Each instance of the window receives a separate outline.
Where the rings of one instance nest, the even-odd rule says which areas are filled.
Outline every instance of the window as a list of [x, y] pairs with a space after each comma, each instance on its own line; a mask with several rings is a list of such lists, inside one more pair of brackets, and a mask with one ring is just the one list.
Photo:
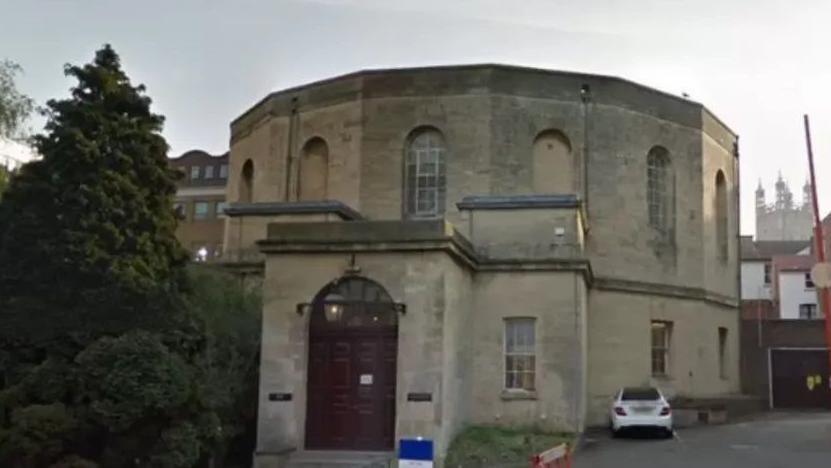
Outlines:
[[216, 202], [215, 207], [215, 212], [218, 217], [224, 217], [225, 215], [224, 210], [228, 207], [228, 203], [223, 201], [224, 202]]
[[661, 396], [657, 389], [649, 387], [640, 388], [633, 387], [629, 388], [624, 388], [619, 398], [623, 401], [653, 401], [660, 400]]
[[771, 269], [772, 267], [770, 263], [765, 263], [764, 266], [764, 284], [766, 285], [770, 285], [771, 283]]
[[200, 178], [200, 167], [198, 166], [192, 166], [190, 172], [190, 176], [191, 180], [196, 180]]
[[718, 348], [719, 370], [719, 374], [720, 378], [725, 379], [727, 378], [726, 355], [727, 349], [727, 345], [728, 329], [725, 327], [718, 327]]
[[535, 318], [512, 318], [505, 320], [505, 388], [511, 390], [520, 390], [533, 391], [535, 386]]
[[405, 201], [406, 215], [410, 217], [431, 217], [438, 216], [444, 213], [446, 184], [445, 175], [445, 163], [446, 147], [441, 133], [433, 129], [424, 129], [414, 133], [407, 148], [406, 161]]
[[209, 202], [195, 202], [194, 207], [194, 219], [199, 220], [209, 219]]
[[817, 304], [799, 304], [799, 319], [818, 319], [819, 317], [817, 311]]
[[804, 275], [804, 285], [806, 289], [811, 289], [815, 288], [815, 285], [811, 277], [810, 272], [806, 272]]
[[204, 168], [204, 178], [207, 179], [213, 179], [214, 177], [214, 166], [210, 165]]
[[651, 360], [652, 374], [658, 376], [664, 376], [668, 375], [668, 369], [670, 348], [672, 323], [663, 321], [651, 321]]
[[664, 235], [669, 235], [674, 222], [673, 185], [668, 151], [661, 147], [654, 147], [649, 152], [647, 158], [647, 194], [648, 224]]
[[717, 248], [719, 258], [722, 262], [726, 262], [728, 257], [728, 206], [727, 197], [726, 180], [723, 172], [719, 170], [716, 175], [715, 220], [715, 232]]
[[186, 204], [183, 202], [175, 202], [173, 206], [174, 212], [175, 217], [179, 220], [187, 220], [186, 208]]
[[219, 177], [223, 179], [227, 179], [228, 175], [228, 165], [226, 164], [221, 164], [219, 170]]

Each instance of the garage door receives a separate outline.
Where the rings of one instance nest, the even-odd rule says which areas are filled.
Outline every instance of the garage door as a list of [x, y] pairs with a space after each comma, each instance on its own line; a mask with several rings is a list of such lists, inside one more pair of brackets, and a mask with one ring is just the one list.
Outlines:
[[774, 350], [771, 353], [772, 406], [776, 408], [831, 408], [831, 389], [829, 389], [829, 372], [827, 351], [821, 350]]

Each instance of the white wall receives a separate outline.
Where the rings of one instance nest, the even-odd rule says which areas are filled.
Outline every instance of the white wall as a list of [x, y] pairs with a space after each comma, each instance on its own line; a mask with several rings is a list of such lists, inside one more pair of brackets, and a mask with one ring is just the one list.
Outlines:
[[779, 272], [779, 289], [780, 317], [783, 319], [799, 319], [799, 304], [816, 304], [817, 300], [816, 291], [814, 288], [808, 289], [805, 286], [805, 272], [801, 271], [795, 272]]
[[34, 159], [36, 159], [37, 155], [32, 148], [24, 144], [4, 138], [0, 138], [0, 166], [13, 171], [18, 169], [21, 165]]
[[764, 266], [766, 262], [762, 261], [743, 261], [741, 264], [741, 297], [743, 300], [758, 299], [771, 299], [771, 294], [770, 285], [764, 285]]

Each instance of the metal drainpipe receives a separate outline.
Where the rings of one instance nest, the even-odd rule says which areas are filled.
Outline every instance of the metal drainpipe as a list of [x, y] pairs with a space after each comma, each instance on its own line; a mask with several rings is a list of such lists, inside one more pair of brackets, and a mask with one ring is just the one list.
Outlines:
[[291, 98], [291, 106], [290, 115], [286, 158], [285, 193], [285, 201], [292, 201], [292, 184], [294, 168], [294, 161], [295, 157], [294, 153], [295, 145], [295, 134], [297, 130], [298, 110], [298, 99], [296, 96]]
[[589, 173], [588, 169], [589, 149], [589, 137], [588, 133], [589, 125], [589, 104], [591, 101], [591, 87], [587, 84], [582, 84], [580, 90], [580, 95], [582, 103], [583, 115], [583, 138], [584, 136], [583, 148], [583, 205], [588, 215], [588, 197]]
[[574, 416], [575, 432], [581, 432], [583, 424], [581, 410], [585, 411], [581, 404], [583, 402], [587, 388], [585, 384], [584, 374], [587, 369], [584, 369], [583, 363], [588, 361], [584, 355], [584, 350], [588, 350], [588, 345], [583, 342], [583, 336], [581, 333], [581, 302], [579, 302], [579, 292], [578, 275], [574, 273], [574, 289], [573, 294], [575, 305], [574, 327], [575, 331], [575, 335], [580, 345], [578, 353], [575, 353], [575, 372], [576, 376], [575, 383], [576, 390], [574, 398]]

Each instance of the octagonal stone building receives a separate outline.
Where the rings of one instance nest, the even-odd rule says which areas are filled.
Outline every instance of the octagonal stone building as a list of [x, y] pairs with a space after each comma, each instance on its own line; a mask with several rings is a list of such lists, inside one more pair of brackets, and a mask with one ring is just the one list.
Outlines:
[[656, 385], [672, 396], [711, 397], [738, 392], [738, 137], [703, 105], [614, 77], [494, 65], [457, 66], [363, 71], [270, 94], [232, 122], [225, 257], [262, 278], [264, 300], [257, 454], [257, 466], [277, 466], [289, 456], [311, 450], [392, 451], [398, 439], [417, 435], [435, 440], [437, 460], [441, 461], [453, 436], [466, 424], [498, 424], [576, 431], [606, 422], [608, 400], [621, 385]]

